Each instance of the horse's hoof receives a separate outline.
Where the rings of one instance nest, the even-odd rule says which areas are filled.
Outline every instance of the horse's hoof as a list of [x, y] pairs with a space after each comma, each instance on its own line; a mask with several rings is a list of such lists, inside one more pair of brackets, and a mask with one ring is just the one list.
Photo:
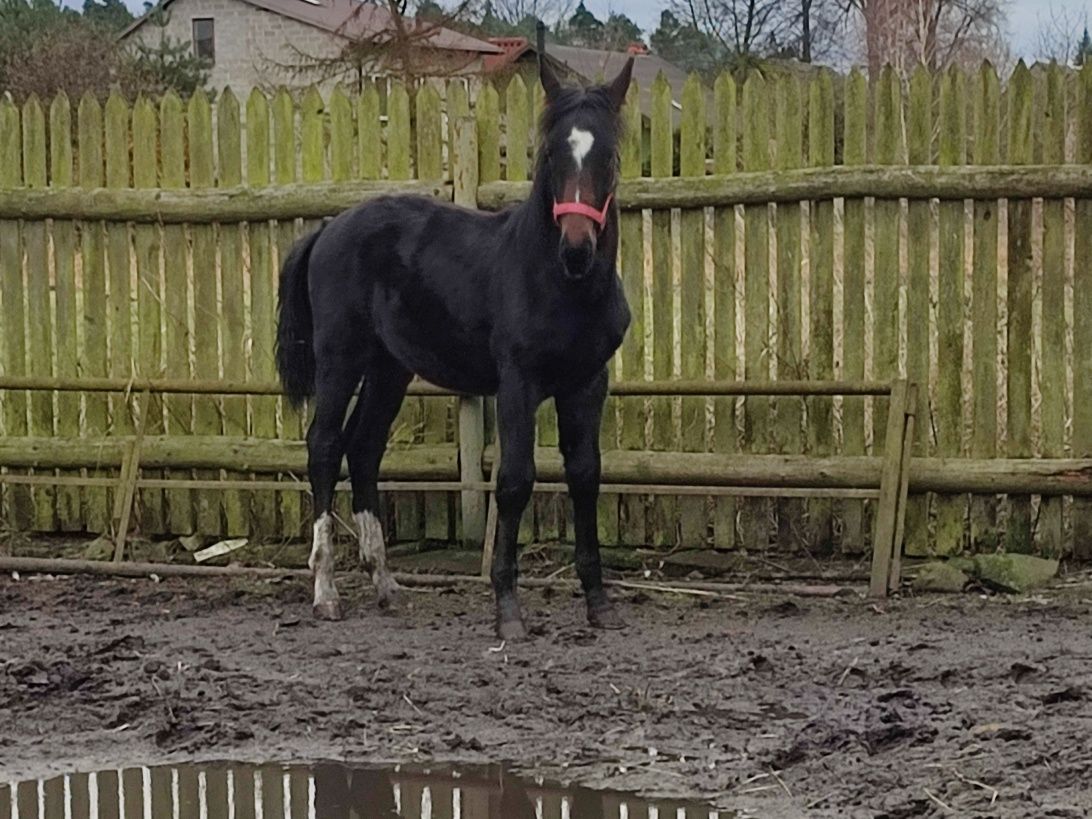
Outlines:
[[498, 620], [496, 631], [499, 638], [505, 642], [516, 642], [526, 640], [528, 635], [522, 619]]
[[394, 578], [388, 574], [377, 578], [374, 580], [377, 596], [377, 604], [380, 609], [385, 610], [393, 609], [397, 607], [401, 599], [401, 588]]
[[334, 621], [338, 621], [342, 619], [342, 612], [339, 600], [333, 600], [314, 604], [313, 609], [313, 614], [316, 620]]
[[588, 612], [588, 622], [594, 628], [612, 630], [616, 630], [625, 628], [626, 624], [624, 620], [614, 607], [610, 603], [594, 607], [589, 607]]

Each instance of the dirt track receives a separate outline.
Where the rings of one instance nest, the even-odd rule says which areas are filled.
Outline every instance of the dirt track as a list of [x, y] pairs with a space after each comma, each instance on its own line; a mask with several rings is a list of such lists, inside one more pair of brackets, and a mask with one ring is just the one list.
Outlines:
[[534, 639], [499, 651], [491, 629], [491, 601], [483, 589], [413, 593], [393, 616], [376, 612], [362, 583], [341, 583], [350, 604], [347, 620], [337, 625], [311, 621], [307, 586], [297, 581], [269, 583], [2, 578], [0, 593], [0, 780], [78, 769], [200, 758], [508, 761], [552, 778], [668, 796], [707, 797], [719, 807], [747, 809], [763, 816], [1086, 816], [1092, 808], [1092, 593], [1016, 600], [967, 597], [893, 601], [882, 609], [857, 598], [826, 600], [746, 597], [709, 603], [632, 594], [619, 598], [630, 628], [603, 634], [584, 627], [580, 602], [567, 594], [523, 593]]

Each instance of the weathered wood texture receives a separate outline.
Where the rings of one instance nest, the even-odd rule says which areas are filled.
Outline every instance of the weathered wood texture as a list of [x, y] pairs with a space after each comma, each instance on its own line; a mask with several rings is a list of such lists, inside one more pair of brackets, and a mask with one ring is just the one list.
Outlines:
[[[695, 78], [678, 89], [657, 78], [648, 117], [627, 105], [620, 168], [620, 271], [635, 318], [611, 375], [624, 387], [609, 400], [602, 430], [605, 463], [656, 452], [720, 471], [738, 454], [817, 458], [877, 456], [885, 444], [886, 402], [869, 397], [703, 394], [700, 381], [907, 378], [919, 385], [914, 456], [952, 466], [952, 479], [911, 482], [905, 538], [912, 554], [995, 549], [1004, 533], [1006, 548], [1089, 556], [1092, 520], [1087, 501], [1062, 499], [1086, 474], [1053, 485], [1008, 481], [1006, 494], [974, 471], [1001, 455], [1049, 472], [1057, 458], [1092, 458], [1089, 282], [1085, 259], [1092, 234], [1092, 69], [1031, 71], [1021, 64], [1003, 83], [989, 65], [970, 75], [820, 75], [806, 82], [722, 76], [708, 90]], [[453, 199], [460, 181], [456, 121], [471, 116], [477, 192], [459, 201], [491, 210], [526, 196], [542, 93], [517, 78], [501, 94], [488, 86], [472, 101], [461, 83], [412, 93], [397, 83], [360, 94], [216, 96], [128, 104], [120, 98], [0, 103], [0, 372], [3, 376], [216, 379], [262, 387], [246, 395], [153, 394], [148, 416], [149, 441], [213, 436], [299, 443], [308, 421], [262, 390], [272, 381], [277, 270], [292, 242], [321, 219], [368, 198], [396, 191]], [[869, 501], [806, 499], [775, 503], [755, 498], [620, 494], [602, 498], [600, 535], [604, 543], [863, 551], [870, 539]], [[254, 491], [151, 487], [139, 490], [135, 522], [143, 532], [297, 536], [306, 529], [308, 502], [296, 488], [273, 492], [266, 476]], [[32, 392], [0, 389], [0, 432], [18, 439], [83, 439], [108, 447], [131, 431], [138, 400], [100, 392]], [[108, 485], [51, 487], [39, 482], [2, 488], [3, 525], [65, 532], [109, 527], [111, 501]], [[440, 494], [400, 496], [383, 512], [396, 539], [462, 538], [461, 515], [479, 507]], [[408, 400], [394, 431], [396, 449], [456, 447], [459, 415], [452, 397], [418, 394]], [[549, 493], [537, 497], [521, 531], [526, 540], [568, 537], [567, 501]], [[257, 475], [249, 461], [217, 465], [149, 461], [144, 477]], [[120, 460], [56, 464], [39, 469], [112, 478]], [[556, 446], [556, 417], [548, 404], [539, 415], [539, 446]], [[679, 398], [639, 389], [646, 379], [678, 382]], [[298, 478], [297, 464], [274, 473]]]

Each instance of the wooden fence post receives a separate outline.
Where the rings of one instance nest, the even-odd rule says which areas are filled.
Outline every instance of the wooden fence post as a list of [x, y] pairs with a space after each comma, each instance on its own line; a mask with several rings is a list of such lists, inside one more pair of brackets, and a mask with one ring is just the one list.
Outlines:
[[900, 516], [899, 501], [901, 487], [903, 454], [906, 442], [906, 427], [908, 388], [906, 380], [893, 382], [885, 427], [885, 441], [880, 483], [880, 495], [877, 501], [869, 593], [874, 597], [885, 597], [892, 579], [891, 570], [897, 548], [896, 536], [900, 529], [899, 520]]
[[[483, 458], [485, 438], [484, 399], [480, 397], [461, 397], [459, 401], [459, 425], [458, 434], [460, 478], [463, 483], [484, 481]], [[479, 176], [476, 122], [472, 116], [462, 116], [457, 119], [454, 125], [456, 148], [452, 174], [454, 202], [458, 205], [476, 207]], [[487, 494], [480, 489], [461, 491], [462, 539], [465, 545], [477, 547], [483, 545], [485, 533]]]

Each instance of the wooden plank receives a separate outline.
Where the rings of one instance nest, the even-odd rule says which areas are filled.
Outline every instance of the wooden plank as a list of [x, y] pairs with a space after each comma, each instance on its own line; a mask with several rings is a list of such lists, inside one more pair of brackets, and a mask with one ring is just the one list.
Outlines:
[[124, 461], [117, 492], [114, 517], [117, 522], [115, 530], [115, 549], [113, 557], [114, 562], [119, 562], [123, 559], [125, 546], [128, 537], [130, 521], [137, 489], [137, 483], [140, 476], [140, 463], [142, 444], [146, 429], [150, 395], [146, 390], [141, 396], [134, 434]]
[[[76, 377], [78, 370], [78, 313], [76, 303], [77, 285], [75, 269], [77, 234], [74, 222], [54, 220], [52, 227], [55, 287], [55, 310], [54, 341], [56, 348], [56, 375], [60, 377]], [[70, 187], [73, 181], [71, 106], [68, 97], [62, 92], [55, 97], [50, 107], [50, 141], [51, 185], [55, 190]], [[58, 489], [56, 496], [59, 527], [63, 531], [83, 531], [81, 490], [73, 488]], [[77, 393], [62, 393], [57, 396], [56, 433], [63, 437], [74, 437], [79, 434], [80, 398]]]
[[[1031, 457], [1032, 283], [1032, 227], [1033, 214], [1031, 200], [1010, 200], [1008, 214], [1008, 276], [1007, 297], [1008, 313], [1007, 336], [1008, 368], [1007, 377], [1008, 457]], [[1033, 84], [1030, 72], [1021, 60], [1011, 77], [1007, 93], [1009, 127], [1007, 148], [1009, 164], [1024, 164], [1032, 162], [1032, 106]], [[1030, 550], [1032, 542], [1030, 497], [1012, 496], [1005, 542], [1007, 552], [1025, 552]]]
[[[1092, 457], [1092, 357], [1086, 353], [1092, 349], [1092, 270], [1081, 261], [1092, 257], [1092, 201], [1083, 198], [1077, 202], [1074, 257], [1079, 261], [1074, 266], [1073, 294], [1074, 304], [1073, 350], [1084, 352], [1074, 356], [1073, 373], [1072, 457]], [[1080, 73], [1076, 106], [1078, 122], [1078, 137], [1075, 161], [1079, 163], [1092, 163], [1092, 66], [1086, 62]], [[1072, 514], [1073, 558], [1086, 560], [1092, 556], [1092, 498], [1079, 498], [1074, 500]]]
[[[907, 340], [906, 367], [908, 381], [921, 387], [916, 392], [919, 403], [917, 411], [923, 420], [929, 418], [930, 328], [930, 264], [932, 220], [929, 201], [913, 200], [908, 203], [907, 224], [908, 240], [907, 255]], [[926, 164], [933, 161], [933, 75], [925, 66], [919, 66], [912, 76], [909, 93], [907, 125], [908, 143], [908, 161], [912, 164]], [[906, 554], [922, 557], [930, 552], [929, 496], [918, 495], [908, 499], [905, 513], [906, 529]], [[921, 457], [928, 453], [930, 424], [922, 422], [915, 426], [914, 456]]]
[[[442, 180], [444, 176], [443, 157], [443, 128], [440, 96], [434, 85], [426, 84], [417, 92], [416, 103], [417, 147], [417, 175], [419, 179]], [[429, 444], [449, 442], [449, 428], [454, 406], [452, 399], [444, 397], [427, 397], [418, 399], [422, 421], [422, 441]], [[424, 538], [446, 543], [452, 539], [453, 529], [450, 512], [450, 496], [445, 493], [424, 493]]]
[[354, 137], [353, 106], [343, 87], [339, 84], [332, 90], [328, 103], [330, 118], [330, 179], [335, 182], [347, 182], [353, 178]]
[[[329, 178], [335, 182], [346, 182], [353, 177], [352, 164], [354, 141], [354, 128], [352, 114], [352, 105], [339, 84], [332, 91], [326, 108], [329, 113]], [[345, 520], [350, 520], [352, 509], [352, 495], [335, 495], [334, 501], [336, 513]]]
[[[834, 348], [834, 202], [829, 200], [820, 200], [809, 203], [810, 327], [810, 347], [808, 357], [808, 377], [818, 380], [833, 380]], [[834, 166], [835, 156], [833, 79], [830, 70], [824, 69], [810, 83], [808, 112], [809, 164], [814, 167]], [[833, 454], [833, 404], [830, 398], [816, 397], [808, 399], [807, 449], [809, 453], [825, 457]], [[833, 510], [830, 499], [817, 499], [807, 503], [806, 541], [809, 551], [818, 554], [831, 554], [834, 545]]]
[[[279, 88], [272, 100], [274, 181], [277, 186], [291, 184], [297, 181], [296, 107], [291, 95], [286, 88]], [[286, 537], [299, 537], [303, 532], [303, 498], [300, 492], [282, 492], [278, 496], [280, 535]], [[277, 270], [274, 274], [274, 282], [278, 281], [279, 266], [287, 256], [296, 240], [298, 233], [295, 220], [281, 220], [275, 225], [273, 239], [277, 252]], [[306, 410], [298, 414], [286, 401], [280, 401], [281, 426], [279, 431], [281, 438], [294, 439], [301, 437], [301, 430], [306, 421]]]
[[[1086, 168], [1075, 166], [1027, 166], [961, 167], [863, 165], [859, 167], [809, 168], [790, 172], [776, 171], [743, 172], [728, 176], [714, 175], [695, 180], [675, 177], [626, 180], [619, 185], [617, 201], [622, 210], [710, 207], [796, 203], [818, 198], [938, 199], [943, 201], [982, 198], [1086, 197], [1092, 194], [1092, 176]], [[133, 219], [209, 221], [220, 211], [235, 213], [259, 206], [240, 192], [229, 201], [160, 201], [158, 210], [149, 211], [146, 199], [97, 196], [90, 204], [70, 197], [23, 191], [0, 201], [0, 213], [28, 218], [48, 212], [71, 213], [74, 209], [89, 207], [108, 215], [122, 214]], [[525, 201], [531, 189], [530, 183], [498, 182], [481, 187], [478, 202], [483, 209], [495, 210]], [[303, 207], [328, 212], [333, 193], [290, 192], [272, 201], [260, 203], [261, 207]], [[427, 185], [423, 192], [436, 195]]]
[[[4, 312], [3, 333], [4, 337], [2, 366], [4, 374], [19, 375], [26, 373], [26, 353], [24, 291], [20, 228], [18, 221], [0, 220], [0, 307]], [[0, 186], [11, 188], [22, 184], [21, 128], [19, 110], [8, 98], [0, 100]], [[30, 529], [34, 523], [35, 513], [31, 490], [25, 487], [13, 487], [7, 490], [8, 502], [5, 516], [14, 529]], [[27, 434], [27, 394], [9, 391], [3, 397], [5, 434], [10, 435]]]
[[[994, 457], [998, 456], [997, 391], [998, 348], [997, 335], [998, 313], [998, 238], [1000, 203], [995, 199], [981, 199], [974, 202], [974, 257], [972, 275], [972, 429], [970, 449], [971, 457]], [[1000, 160], [1000, 84], [993, 66], [984, 65], [978, 74], [975, 107], [974, 163], [992, 166]], [[969, 537], [974, 550], [989, 553], [995, 551], [999, 543], [997, 520], [998, 505], [996, 496], [985, 495], [971, 497]], [[921, 416], [916, 423], [920, 438], [925, 437], [928, 418]]]
[[[107, 319], [108, 375], [121, 377], [131, 374], [133, 357], [132, 328], [132, 299], [129, 227], [124, 223], [107, 223], [105, 227], [108, 276]], [[130, 187], [130, 114], [127, 102], [115, 91], [108, 99], [105, 108], [105, 152], [106, 184], [108, 188], [123, 189]], [[133, 422], [127, 396], [112, 396], [109, 403], [111, 430], [124, 434], [132, 434]]]
[[[388, 175], [391, 180], [412, 179], [413, 173], [410, 153], [413, 145], [413, 131], [411, 119], [410, 100], [406, 87], [400, 82], [392, 82], [388, 96], [387, 155]], [[401, 495], [392, 499], [394, 525], [390, 535], [390, 540], [417, 541], [423, 537], [423, 501], [419, 495]], [[411, 398], [405, 400], [392, 425], [392, 439], [402, 444], [412, 444], [420, 441], [422, 432], [421, 401]]]
[[[676, 340], [673, 311], [674, 285], [672, 267], [671, 213], [665, 209], [652, 212], [652, 365], [654, 379], [669, 379], [673, 377], [673, 352]], [[653, 177], [670, 177], [674, 175], [672, 91], [665, 76], [659, 73], [651, 89], [651, 172]], [[652, 505], [649, 533], [652, 546], [672, 546], [676, 544], [677, 505], [672, 498], [655, 498]], [[675, 438], [671, 398], [652, 400], [652, 450], [672, 450]]]
[[880, 484], [880, 497], [876, 505], [875, 529], [869, 589], [870, 597], [885, 597], [888, 591], [895, 548], [895, 534], [898, 527], [897, 517], [903, 447], [905, 436], [907, 385], [903, 379], [894, 383], [888, 407], [888, 422], [884, 425], [885, 437]]
[[533, 147], [531, 136], [531, 100], [527, 87], [521, 75], [517, 73], [509, 83], [506, 92], [506, 176], [508, 180], [519, 181], [528, 179], [530, 174], [530, 158]]
[[[182, 225], [168, 225], [163, 227], [164, 288], [163, 309], [165, 331], [163, 341], [165, 358], [164, 373], [166, 377], [184, 379], [192, 378], [189, 359], [190, 333], [187, 258], [187, 235]], [[171, 91], [163, 97], [160, 106], [160, 138], [161, 186], [167, 189], [185, 189], [185, 122], [181, 100]], [[191, 534], [194, 529], [193, 494], [187, 490], [173, 490], [166, 493], [168, 531], [173, 534]], [[168, 434], [184, 435], [193, 434], [193, 396], [183, 395], [164, 399], [166, 410], [166, 430]]]
[[[26, 256], [26, 308], [28, 312], [27, 341], [29, 372], [36, 374], [52, 374], [52, 333], [48, 236], [45, 221], [27, 221], [23, 227], [23, 243]], [[47, 156], [45, 116], [38, 99], [32, 95], [24, 105], [22, 113], [24, 186], [43, 189], [47, 186]], [[53, 394], [37, 393], [30, 396], [29, 432], [33, 435], [54, 434]], [[33, 491], [34, 509], [34, 529], [53, 532], [56, 528], [55, 491], [50, 487], [38, 487]]]
[[[272, 253], [273, 230], [269, 221], [262, 221], [249, 223], [249, 269], [251, 330], [248, 380], [270, 383], [277, 378], [274, 358], [277, 292], [277, 276]], [[247, 184], [255, 189], [269, 185], [271, 163], [270, 144], [269, 104], [264, 92], [254, 88], [248, 97], [245, 116], [246, 126]], [[279, 531], [277, 493], [264, 490], [251, 493], [251, 535], [259, 540], [267, 539]], [[250, 413], [250, 435], [260, 438], [276, 438], [277, 398], [253, 397], [249, 399]]]
[[[889, 380], [898, 376], [898, 350], [899, 342], [898, 309], [900, 232], [899, 225], [899, 202], [891, 199], [879, 199], [874, 204], [874, 237], [875, 261], [873, 279], [874, 309], [872, 377], [878, 380]], [[894, 69], [889, 66], [882, 71], [875, 90], [876, 106], [876, 131], [875, 150], [877, 163], [891, 165], [905, 162], [905, 147], [902, 116], [902, 99], [900, 78]], [[887, 404], [885, 399], [876, 399], [873, 403], [874, 446], [878, 447], [885, 438]]]
[[[719, 379], [733, 379], [739, 377], [736, 355], [736, 208], [727, 207], [714, 210], [714, 303], [712, 308], [714, 312], [714, 376]], [[737, 87], [730, 73], [723, 71], [714, 84], [714, 173], [731, 174], [737, 171]], [[713, 450], [729, 454], [737, 449], [734, 399], [720, 398], [714, 400]], [[736, 501], [730, 498], [714, 499], [713, 548], [731, 549], [736, 547]]]
[[[81, 223], [81, 232], [83, 309], [81, 315], [83, 329], [79, 371], [82, 375], [107, 376], [107, 314], [104, 227], [101, 223]], [[101, 105], [92, 97], [86, 94], [80, 102], [78, 114], [79, 154], [78, 164], [80, 186], [86, 188], [100, 187], [103, 183], [103, 122]], [[87, 394], [85, 398], [83, 434], [92, 437], [103, 437], [108, 431], [108, 402], [106, 396]], [[103, 489], [87, 489], [87, 531], [106, 532], [110, 524], [110, 503], [108, 490]]]
[[[643, 214], [639, 212], [620, 213], [620, 272], [631, 312], [631, 324], [620, 352], [621, 377], [627, 379], [641, 379], [645, 377], [646, 333], [645, 310], [645, 274]], [[642, 123], [638, 83], [632, 82], [628, 93], [626, 105], [623, 110], [624, 127], [620, 149], [620, 171], [623, 179], [640, 177], [641, 173], [641, 143]], [[620, 418], [619, 443], [621, 448], [629, 450], [645, 449], [646, 444], [645, 428], [647, 415], [647, 401], [643, 398], [620, 398]], [[643, 545], [647, 543], [645, 498], [628, 496], [620, 498], [619, 543], [625, 545]]]
[[[1066, 236], [1064, 199], [1044, 199], [1043, 212], [1041, 304], [1042, 314], [1041, 330], [1042, 334], [1041, 363], [1039, 378], [1042, 456], [1050, 458], [1064, 457], [1067, 394], [1065, 297], [1066, 275], [1065, 262]], [[1056, 165], [1065, 164], [1066, 114], [1065, 72], [1055, 64], [1047, 70], [1044, 90], [1041, 83], [1035, 96], [1043, 105], [1035, 118], [1042, 141], [1041, 162]], [[1038, 517], [1037, 531], [1040, 550], [1048, 556], [1059, 557], [1065, 550], [1065, 535], [1063, 523], [1063, 499], [1043, 497]]]
[[[449, 155], [448, 160], [450, 167], [454, 169], [458, 163], [459, 138], [456, 132], [462, 119], [470, 116], [470, 106], [468, 94], [465, 82], [459, 78], [454, 78], [448, 81], [446, 92], [446, 106], [448, 130], [448, 147]], [[473, 147], [477, 151], [476, 132]], [[477, 166], [475, 162], [475, 170]]]
[[[163, 348], [161, 328], [163, 292], [160, 260], [161, 236], [158, 226], [140, 224], [133, 227], [136, 276], [137, 333], [134, 339], [133, 373], [145, 379], [161, 376]], [[155, 189], [158, 185], [158, 157], [159, 147], [156, 110], [148, 98], [140, 96], [134, 105], [132, 119], [132, 145], [133, 183], [136, 188]], [[166, 532], [164, 496], [160, 490], [141, 490], [138, 494], [137, 526], [146, 534], [158, 534]], [[163, 401], [159, 395], [148, 395], [140, 400], [148, 400], [147, 432], [153, 435], [163, 434]], [[146, 473], [145, 477], [161, 477], [161, 473]]]
[[[939, 207], [939, 244], [937, 326], [938, 361], [937, 402], [933, 420], [937, 438], [937, 453], [943, 457], [960, 457], [963, 453], [961, 436], [964, 387], [962, 377], [964, 341], [963, 337], [964, 271], [964, 207], [963, 202], [942, 202]], [[938, 162], [945, 166], [961, 165], [965, 160], [966, 133], [965, 128], [964, 78], [961, 71], [953, 67], [942, 78], [939, 97], [939, 133]], [[967, 507], [967, 497], [942, 497], [935, 500], [935, 552], [944, 556], [962, 551]]]
[[501, 179], [500, 150], [500, 124], [499, 95], [494, 85], [488, 82], [483, 84], [478, 96], [475, 109], [478, 123], [477, 143], [478, 141], [480, 178], [483, 183]]
[[918, 385], [908, 383], [906, 395], [902, 451], [900, 464], [896, 513], [896, 526], [893, 541], [892, 559], [888, 575], [888, 591], [892, 593], [899, 591], [901, 583], [901, 570], [906, 521], [906, 505], [908, 500], [909, 480], [915, 434], [916, 410], [918, 403]]
[[[750, 381], [770, 381], [769, 318], [770, 271], [768, 222], [770, 210], [764, 204], [745, 207], [745, 227], [744, 334], [745, 344], [744, 377]], [[758, 74], [752, 74], [743, 87], [743, 164], [745, 170], [763, 170], [769, 167], [769, 125], [768, 90], [765, 80]], [[750, 397], [744, 403], [744, 452], [763, 453], [769, 450], [770, 428], [770, 403], [768, 398]], [[765, 551], [769, 545], [770, 504], [765, 501], [740, 502], [740, 529], [743, 548]]]
[[[215, 229], [212, 225], [196, 225], [191, 229], [192, 247], [193, 329], [195, 344], [194, 377], [201, 379], [219, 377], [219, 361], [217, 317], [219, 310], [217, 291], [217, 245]], [[200, 90], [189, 99], [187, 112], [188, 161], [190, 188], [197, 189], [211, 187], [215, 184], [214, 148], [211, 105], [206, 95]], [[199, 490], [195, 495], [196, 530], [199, 535], [210, 537], [223, 533], [223, 499], [220, 493]], [[199, 396], [194, 404], [193, 433], [206, 435], [221, 433], [221, 399], [214, 396]], [[197, 478], [216, 478], [215, 474], [199, 474]]]
[[373, 83], [368, 83], [357, 100], [357, 137], [359, 178], [369, 180], [379, 179], [382, 175], [382, 133], [380, 123], [380, 100], [378, 90]]
[[[843, 321], [843, 379], [860, 379], [864, 377], [865, 255], [865, 208], [863, 199], [846, 199], [844, 207]], [[868, 118], [867, 83], [863, 74], [855, 68], [847, 79], [845, 89], [844, 143], [844, 163], [850, 166], [866, 162], [866, 131]], [[843, 452], [848, 455], [862, 455], [865, 451], [864, 420], [864, 399], [849, 398], [844, 401], [842, 414]], [[841, 505], [843, 550], [850, 554], [863, 553], [865, 544], [865, 508], [863, 502], [847, 501]]]
[[[326, 143], [326, 126], [325, 103], [316, 86], [312, 85], [306, 90], [300, 103], [300, 142], [299, 146], [301, 173], [301, 180], [305, 183], [315, 183], [327, 180]], [[347, 521], [351, 516], [351, 500], [346, 496], [334, 496], [334, 511]], [[322, 221], [315, 219], [302, 219], [302, 229], [297, 235], [302, 237], [310, 234], [322, 227]], [[306, 519], [311, 503], [311, 495], [300, 495], [299, 499]], [[302, 425], [292, 430], [293, 434], [305, 435], [306, 430]]]
[[[776, 302], [777, 314], [777, 378], [803, 379], [807, 377], [802, 345], [801, 205], [786, 203], [776, 207], [777, 257], [776, 264], [777, 286]], [[803, 127], [800, 83], [794, 75], [787, 75], [778, 80], [776, 88], [775, 128], [777, 144], [776, 167], [783, 170], [799, 168], [803, 163], [802, 149]], [[803, 451], [803, 399], [795, 397], [786, 397], [775, 402], [776, 419], [773, 433], [774, 451], [798, 454]], [[787, 551], [800, 547], [804, 531], [804, 505], [799, 499], [786, 499], [775, 504], [777, 519], [777, 542], [780, 549]]]
[[[107, 367], [109, 376], [120, 377], [131, 374], [133, 354], [132, 333], [132, 299], [129, 226], [123, 223], [105, 223], [107, 275], [106, 313], [104, 325], [108, 358]], [[118, 93], [112, 92], [105, 105], [105, 180], [108, 188], [123, 189], [130, 187], [130, 133], [128, 104]], [[108, 402], [111, 431], [127, 435], [132, 434], [134, 428], [128, 395], [113, 395]], [[126, 465], [124, 461], [121, 473], [122, 484], [114, 495], [111, 528], [116, 538], [122, 536], [115, 528], [121, 513], [120, 506], [125, 500], [122, 488], [126, 477]]]
[[[223, 378], [241, 382], [246, 375], [245, 298], [243, 244], [244, 224], [221, 224], [218, 229], [220, 256], [220, 303], [217, 315], [222, 352], [220, 366]], [[242, 141], [240, 111], [238, 99], [229, 87], [217, 101], [217, 139], [218, 165], [217, 184], [224, 188], [242, 185]], [[223, 534], [230, 536], [246, 536], [250, 533], [248, 502], [249, 498], [237, 490], [223, 493], [222, 502], [225, 528]], [[247, 410], [245, 396], [226, 396], [223, 400], [222, 431], [228, 435], [247, 435]], [[228, 475], [237, 479], [241, 475]]]
[[[685, 319], [680, 322], [680, 373], [683, 378], [699, 379], [705, 376], [707, 335], [706, 328], [705, 277], [705, 214], [703, 209], [689, 209], [682, 212], [680, 219], [680, 313]], [[680, 174], [685, 177], [700, 177], [705, 175], [707, 120], [704, 101], [704, 88], [699, 76], [692, 74], [683, 88], [680, 133]], [[681, 437], [679, 448], [683, 451], [701, 452], [707, 450], [706, 415], [707, 399], [695, 397], [681, 400]], [[704, 548], [707, 544], [706, 500], [702, 498], [681, 498], [678, 502], [680, 541], [683, 548]]]

